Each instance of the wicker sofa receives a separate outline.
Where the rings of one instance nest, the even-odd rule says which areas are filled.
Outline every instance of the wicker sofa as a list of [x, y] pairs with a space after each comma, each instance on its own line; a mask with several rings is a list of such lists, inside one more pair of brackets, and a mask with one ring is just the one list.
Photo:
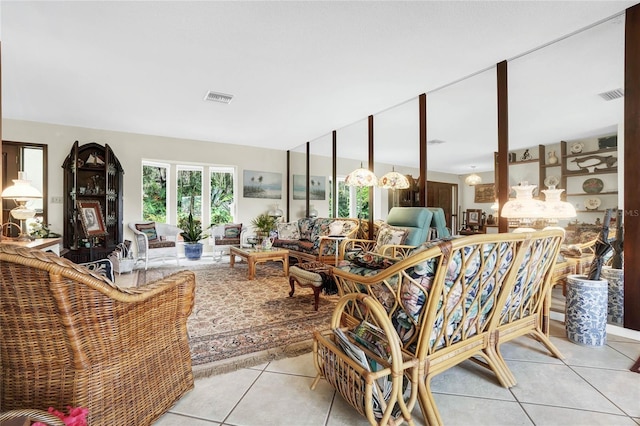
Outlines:
[[277, 224], [278, 237], [273, 240], [273, 247], [285, 248], [289, 250], [289, 256], [296, 258], [299, 262], [310, 261], [317, 261], [330, 263], [335, 260], [336, 252], [336, 240], [321, 238], [326, 236], [333, 235], [344, 237], [345, 239], [352, 238], [357, 234], [359, 221], [351, 218], [302, 218], [297, 221]]
[[0, 249], [0, 407], [2, 411], [26, 409], [47, 410], [49, 406], [63, 411], [68, 406], [88, 408], [88, 425], [150, 425], [194, 386], [186, 323], [194, 305], [195, 277], [193, 272], [183, 271], [139, 288], [120, 288], [107, 279], [67, 260], [41, 251], [2, 244]]
[[[418, 392], [418, 400], [425, 418], [430, 425], [443, 424], [430, 389], [431, 377], [465, 360], [471, 359], [492, 370], [504, 387], [514, 386], [516, 381], [500, 353], [500, 344], [522, 335], [531, 334], [545, 345], [555, 357], [563, 357], [543, 331], [548, 307], [552, 270], [564, 235], [562, 230], [555, 229], [530, 233], [478, 235], [427, 242], [407, 253], [405, 258], [387, 261], [383, 268], [378, 261], [369, 267], [344, 261], [333, 272], [341, 296], [365, 295], [375, 300], [385, 314], [382, 318], [371, 308], [352, 298], [348, 303], [338, 303], [342, 312], [334, 312], [334, 329], [338, 320], [342, 327], [354, 330], [364, 319], [383, 329], [393, 328], [393, 336], [388, 336], [388, 345], [398, 344], [403, 359], [388, 361], [384, 371], [391, 375], [398, 374], [397, 368], [402, 368], [406, 378]], [[337, 347], [333, 331], [314, 334], [314, 360], [318, 374], [315, 383], [323, 377], [341, 393], [346, 400], [373, 423], [380, 421], [380, 416], [375, 416], [366, 388], [371, 381], [371, 373], [359, 368], [353, 360]], [[411, 409], [413, 394], [406, 394], [407, 387], [396, 388], [390, 400], [398, 409], [391, 407], [382, 414], [405, 414]]]

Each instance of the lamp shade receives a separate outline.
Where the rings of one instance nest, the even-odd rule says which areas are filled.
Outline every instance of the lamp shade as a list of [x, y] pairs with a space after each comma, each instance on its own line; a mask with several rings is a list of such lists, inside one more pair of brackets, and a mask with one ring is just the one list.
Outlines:
[[13, 185], [6, 188], [0, 196], [3, 198], [12, 199], [19, 201], [23, 201], [42, 198], [42, 193], [36, 188], [31, 185], [31, 181], [27, 180], [25, 172], [19, 172], [18, 179], [13, 179]]
[[524, 185], [519, 185], [511, 187], [516, 191], [516, 198], [506, 202], [502, 209], [501, 216], [510, 219], [538, 219], [545, 218], [546, 210], [546, 206], [544, 202], [533, 198], [533, 191], [536, 187], [536, 185], [529, 185], [525, 183]]
[[545, 200], [546, 208], [544, 217], [547, 219], [569, 219], [577, 216], [576, 210], [572, 204], [560, 199], [561, 193], [565, 190], [563, 189], [550, 188], [542, 191], [545, 195]]
[[351, 172], [351, 173], [345, 177], [345, 185], [349, 186], [364, 187], [369, 187], [378, 185], [378, 180], [374, 173], [367, 169], [361, 167]]
[[379, 186], [384, 189], [393, 189], [391, 190], [400, 189], [406, 189], [410, 187], [410, 184], [406, 176], [400, 173], [395, 171], [391, 171], [382, 176], [379, 180]]

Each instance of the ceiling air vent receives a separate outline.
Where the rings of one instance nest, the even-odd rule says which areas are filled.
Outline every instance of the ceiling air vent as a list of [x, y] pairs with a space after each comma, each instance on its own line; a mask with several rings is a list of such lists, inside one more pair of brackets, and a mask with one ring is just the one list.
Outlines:
[[208, 91], [204, 99], [204, 100], [209, 101], [219, 102], [222, 103], [229, 104], [233, 98], [233, 95], [210, 91]]
[[615, 99], [622, 98], [624, 95], [623, 89], [619, 88], [617, 89], [606, 92], [600, 93], [599, 96], [603, 98], [606, 101], [610, 101]]

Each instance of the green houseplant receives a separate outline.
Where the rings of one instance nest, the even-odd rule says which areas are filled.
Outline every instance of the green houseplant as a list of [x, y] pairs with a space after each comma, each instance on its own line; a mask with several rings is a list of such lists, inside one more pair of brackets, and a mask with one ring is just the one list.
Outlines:
[[256, 233], [258, 237], [259, 242], [261, 242], [263, 238], [268, 237], [270, 232], [275, 229], [276, 225], [276, 218], [273, 216], [271, 216], [267, 213], [263, 213], [255, 217], [251, 222], [252, 226], [256, 229]]
[[187, 218], [181, 225], [182, 230], [181, 235], [184, 241], [185, 255], [189, 260], [197, 260], [201, 258], [203, 246], [201, 240], [208, 237], [208, 233], [203, 231], [200, 220], [194, 218], [192, 212], [190, 212]]

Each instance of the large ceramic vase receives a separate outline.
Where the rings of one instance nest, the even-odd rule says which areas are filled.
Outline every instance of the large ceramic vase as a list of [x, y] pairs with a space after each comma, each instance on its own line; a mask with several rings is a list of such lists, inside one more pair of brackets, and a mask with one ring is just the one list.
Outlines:
[[589, 280], [585, 275], [568, 275], [567, 280], [567, 289], [565, 315], [565, 324], [568, 339], [577, 344], [587, 346], [598, 347], [606, 344], [606, 332], [608, 301], [608, 283], [606, 279], [596, 280]]
[[603, 267], [602, 272], [602, 277], [608, 281], [608, 322], [621, 325], [623, 324], [624, 292], [624, 269], [614, 269], [610, 267]]
[[185, 257], [189, 260], [198, 260], [201, 258], [203, 249], [203, 244], [199, 242], [194, 243], [185, 243], [184, 245]]

